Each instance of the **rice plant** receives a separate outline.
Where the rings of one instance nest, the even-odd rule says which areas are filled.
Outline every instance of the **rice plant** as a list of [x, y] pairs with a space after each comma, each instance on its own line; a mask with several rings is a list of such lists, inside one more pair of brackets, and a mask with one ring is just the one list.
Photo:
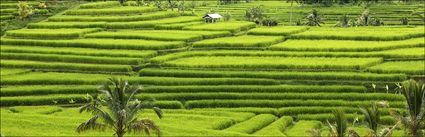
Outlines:
[[221, 57], [196, 57], [184, 58], [166, 62], [161, 65], [169, 67], [177, 67], [200, 68], [244, 68], [259, 69], [263, 68], [272, 69], [300, 69], [333, 70], [354, 70], [363, 69], [367, 67], [381, 63], [383, 61], [382, 58], [325, 58], [321, 57], [313, 58], [305, 57], [307, 58], [297, 57], [249, 57], [227, 56]]
[[2, 44], [11, 45], [22, 45], [35, 46], [58, 47], [71, 47], [88, 48], [111, 49], [117, 49], [150, 50], [156, 50], [173, 48], [177, 48], [185, 46], [185, 42], [166, 42], [162, 41], [142, 40], [134, 40], [112, 39], [86, 39], [64, 40], [38, 40], [22, 39], [18, 39], [2, 38], [1, 40]]
[[255, 23], [249, 22], [220, 22], [216, 23], [205, 24], [189, 26], [182, 28], [185, 30], [198, 30], [217, 31], [229, 31], [233, 33], [236, 33], [241, 31], [245, 31], [249, 29], [253, 28], [256, 26]]
[[355, 52], [364, 51], [379, 51], [392, 49], [403, 48], [423, 47], [424, 43], [423, 38], [416, 38], [414, 39], [405, 40], [399, 41], [363, 41], [341, 40], [288, 40], [279, 44], [271, 46], [271, 50], [292, 51], [345, 51], [343, 52], [350, 51]]
[[90, 33], [101, 31], [101, 29], [97, 29], [95, 28], [93, 29], [24, 29], [8, 31], [7, 30], [6, 35], [9, 37], [27, 38], [31, 39], [32, 38], [39, 39], [55, 39], [78, 38], [85, 34]]
[[255, 28], [248, 31], [248, 34], [253, 35], [271, 35], [286, 36], [302, 32], [307, 31], [308, 29], [307, 27], [291, 26], [278, 26], [276, 27], [267, 27]]
[[193, 43], [193, 47], [196, 48], [222, 48], [226, 49], [226, 48], [230, 49], [235, 48], [263, 48], [279, 42], [283, 41], [283, 37], [275, 36], [251, 36], [245, 35], [247, 36], [228, 37], [205, 40]]
[[424, 75], [425, 73], [425, 61], [423, 60], [419, 61], [399, 61], [389, 62], [385, 62], [381, 64], [374, 66], [368, 68], [368, 71], [372, 72], [381, 73], [404, 73], [414, 75]]

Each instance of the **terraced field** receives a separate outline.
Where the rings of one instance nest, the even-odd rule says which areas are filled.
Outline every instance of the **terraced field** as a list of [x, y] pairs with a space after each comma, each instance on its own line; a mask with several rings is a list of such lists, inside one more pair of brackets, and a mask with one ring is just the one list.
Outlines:
[[[345, 5], [334, 4], [334, 6], [329, 6], [329, 7], [317, 5], [306, 5], [308, 4], [300, 5], [294, 1], [292, 9], [291, 7], [291, 3], [286, 1], [252, 1], [248, 3], [241, 2], [237, 4], [221, 5], [217, 5], [217, 1], [216, 3], [211, 1], [200, 4], [206, 6], [200, 6], [196, 7], [196, 11], [200, 13], [204, 13], [212, 10], [219, 13], [223, 15], [228, 12], [235, 18], [240, 19], [245, 19], [245, 11], [247, 8], [260, 6], [263, 10], [263, 14], [276, 19], [282, 23], [291, 25], [295, 23], [295, 21], [299, 20], [306, 21], [305, 17], [310, 13], [312, 9], [316, 9], [322, 17], [326, 25], [332, 26], [336, 24], [339, 20], [341, 16], [346, 15], [352, 19], [357, 19], [361, 15], [364, 10], [364, 6], [353, 6], [349, 4]], [[419, 13], [423, 14], [424, 11], [423, 4], [419, 4], [400, 4], [394, 5], [382, 4], [370, 5], [369, 9], [372, 17], [376, 17], [381, 19], [386, 25], [401, 25], [400, 20], [402, 17], [406, 17], [410, 20], [409, 24], [414, 25], [423, 25], [424, 23], [423, 18], [411, 13]], [[292, 10], [292, 16], [290, 15]], [[292, 18], [292, 23], [290, 22]]]
[[[155, 7], [137, 6], [120, 7], [118, 2], [95, 2], [85, 4], [49, 18], [42, 22], [28, 24], [27, 28], [9, 31], [1, 39], [1, 99], [1, 134], [8, 136], [90, 136], [111, 135], [111, 132], [90, 132], [78, 134], [74, 131], [77, 125], [90, 117], [89, 113], [79, 113], [77, 107], [86, 102], [86, 94], [96, 94], [98, 85], [105, 82], [108, 77], [120, 77], [134, 84], [140, 84], [144, 86], [143, 92], [136, 95], [138, 99], [156, 99], [153, 105], [164, 110], [164, 118], [158, 119], [153, 111], [146, 110], [141, 116], [147, 116], [153, 119], [161, 129], [163, 136], [310, 136], [306, 131], [312, 128], [322, 129], [324, 135], [328, 130], [323, 123], [333, 119], [332, 110], [338, 108], [345, 111], [350, 122], [356, 119], [364, 120], [360, 113], [359, 106], [370, 106], [371, 102], [388, 101], [391, 108], [383, 109], [381, 113], [381, 125], [394, 125], [395, 119], [389, 114], [391, 109], [403, 111], [406, 105], [404, 97], [385, 88], [395, 88], [394, 83], [403, 81], [413, 77], [425, 78], [425, 31], [423, 26], [391, 26], [346, 28], [291, 26], [261, 27], [252, 22], [242, 21], [234, 21], [203, 24], [202, 17], [195, 15], [182, 15], [175, 11], [161, 11]], [[246, 6], [259, 3], [254, 2], [233, 5], [236, 11]], [[399, 128], [393, 136], [401, 136], [405, 132]], [[286, 14], [287, 10], [276, 9], [276, 14]], [[400, 6], [404, 9], [416, 9], [416, 6]], [[265, 2], [267, 6], [282, 2]], [[352, 128], [360, 129], [365, 128], [360, 125]], [[383, 10], [376, 6], [376, 11]], [[303, 10], [295, 9], [301, 14]]]

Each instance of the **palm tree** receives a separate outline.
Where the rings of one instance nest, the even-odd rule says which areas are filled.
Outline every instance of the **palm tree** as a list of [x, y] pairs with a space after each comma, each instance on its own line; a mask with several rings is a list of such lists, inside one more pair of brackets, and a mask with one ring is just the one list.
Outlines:
[[360, 112], [364, 115], [365, 121], [367, 122], [368, 128], [372, 131], [365, 137], [391, 137], [393, 132], [399, 123], [396, 123], [394, 126], [382, 129], [381, 132], [378, 132], [378, 127], [380, 120], [380, 113], [379, 108], [384, 107], [389, 107], [389, 106], [388, 102], [384, 101], [380, 102], [374, 102], [372, 103], [371, 108], [367, 108], [363, 107], [360, 108]]
[[124, 5], [125, 1], [126, 0], [119, 0], [120, 4], [123, 5]]
[[363, 107], [360, 108], [360, 112], [364, 115], [365, 121], [367, 122], [368, 128], [372, 130], [373, 134], [377, 134], [378, 126], [378, 125], [380, 121], [380, 113], [379, 108], [376, 102], [373, 102], [371, 106], [371, 108], [367, 108]]
[[[91, 130], [102, 130], [106, 128], [112, 128], [114, 131], [116, 136], [123, 137], [125, 133], [130, 132], [143, 132], [149, 135], [151, 134], [152, 129], [156, 135], [160, 137], [160, 131], [158, 126], [151, 120], [147, 118], [139, 119], [137, 117], [138, 113], [142, 108], [147, 106], [150, 102], [148, 101], [140, 101], [134, 98], [135, 94], [143, 88], [137, 85], [129, 85], [128, 82], [121, 79], [109, 78], [107, 83], [100, 86], [99, 91], [105, 95], [96, 97], [88, 96], [89, 103], [80, 107], [80, 113], [87, 111], [87, 112], [91, 112], [94, 116], [87, 121], [81, 124], [77, 127], [76, 132], [80, 133], [84, 131]], [[162, 111], [158, 108], [154, 107], [154, 110], [160, 119], [162, 116]], [[101, 121], [98, 120], [100, 117]]]
[[330, 130], [330, 137], [345, 137], [345, 136], [347, 129], [347, 119], [346, 119], [344, 111], [341, 109], [337, 109], [333, 111], [334, 119], [335, 117], [335, 123], [334, 125], [332, 124], [328, 121], [327, 122], [328, 125]]
[[321, 26], [320, 24], [324, 23], [322, 22], [317, 10], [313, 9], [312, 13], [308, 16], [307, 17], [307, 23], [306, 21], [305, 25], [310, 26]]
[[407, 110], [408, 114], [409, 115], [405, 116], [398, 112], [393, 111], [393, 115], [400, 121], [407, 131], [407, 136], [418, 137], [423, 137], [423, 133], [422, 129], [425, 129], [425, 84], [422, 82], [411, 79], [402, 83], [397, 84], [398, 88], [396, 89], [406, 98], [407, 104]]

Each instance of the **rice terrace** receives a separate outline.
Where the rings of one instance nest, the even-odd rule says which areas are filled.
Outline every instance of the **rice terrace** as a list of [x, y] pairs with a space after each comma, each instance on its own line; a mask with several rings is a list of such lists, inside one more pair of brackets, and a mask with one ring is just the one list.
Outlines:
[[117, 0], [0, 0], [1, 37], [0, 132], [0, 137], [53, 137], [86, 136], [101, 137], [145, 136], [160, 137], [383, 137], [425, 137], [425, 2], [421, 0]]

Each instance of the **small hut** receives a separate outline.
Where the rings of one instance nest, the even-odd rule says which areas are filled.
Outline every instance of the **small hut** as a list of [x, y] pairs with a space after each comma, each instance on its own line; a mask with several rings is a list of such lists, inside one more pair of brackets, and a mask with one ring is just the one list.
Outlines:
[[217, 22], [221, 18], [223, 17], [219, 14], [215, 13], [211, 14], [207, 14], [204, 16], [203, 17], [205, 20], [205, 22], [210, 23]]

